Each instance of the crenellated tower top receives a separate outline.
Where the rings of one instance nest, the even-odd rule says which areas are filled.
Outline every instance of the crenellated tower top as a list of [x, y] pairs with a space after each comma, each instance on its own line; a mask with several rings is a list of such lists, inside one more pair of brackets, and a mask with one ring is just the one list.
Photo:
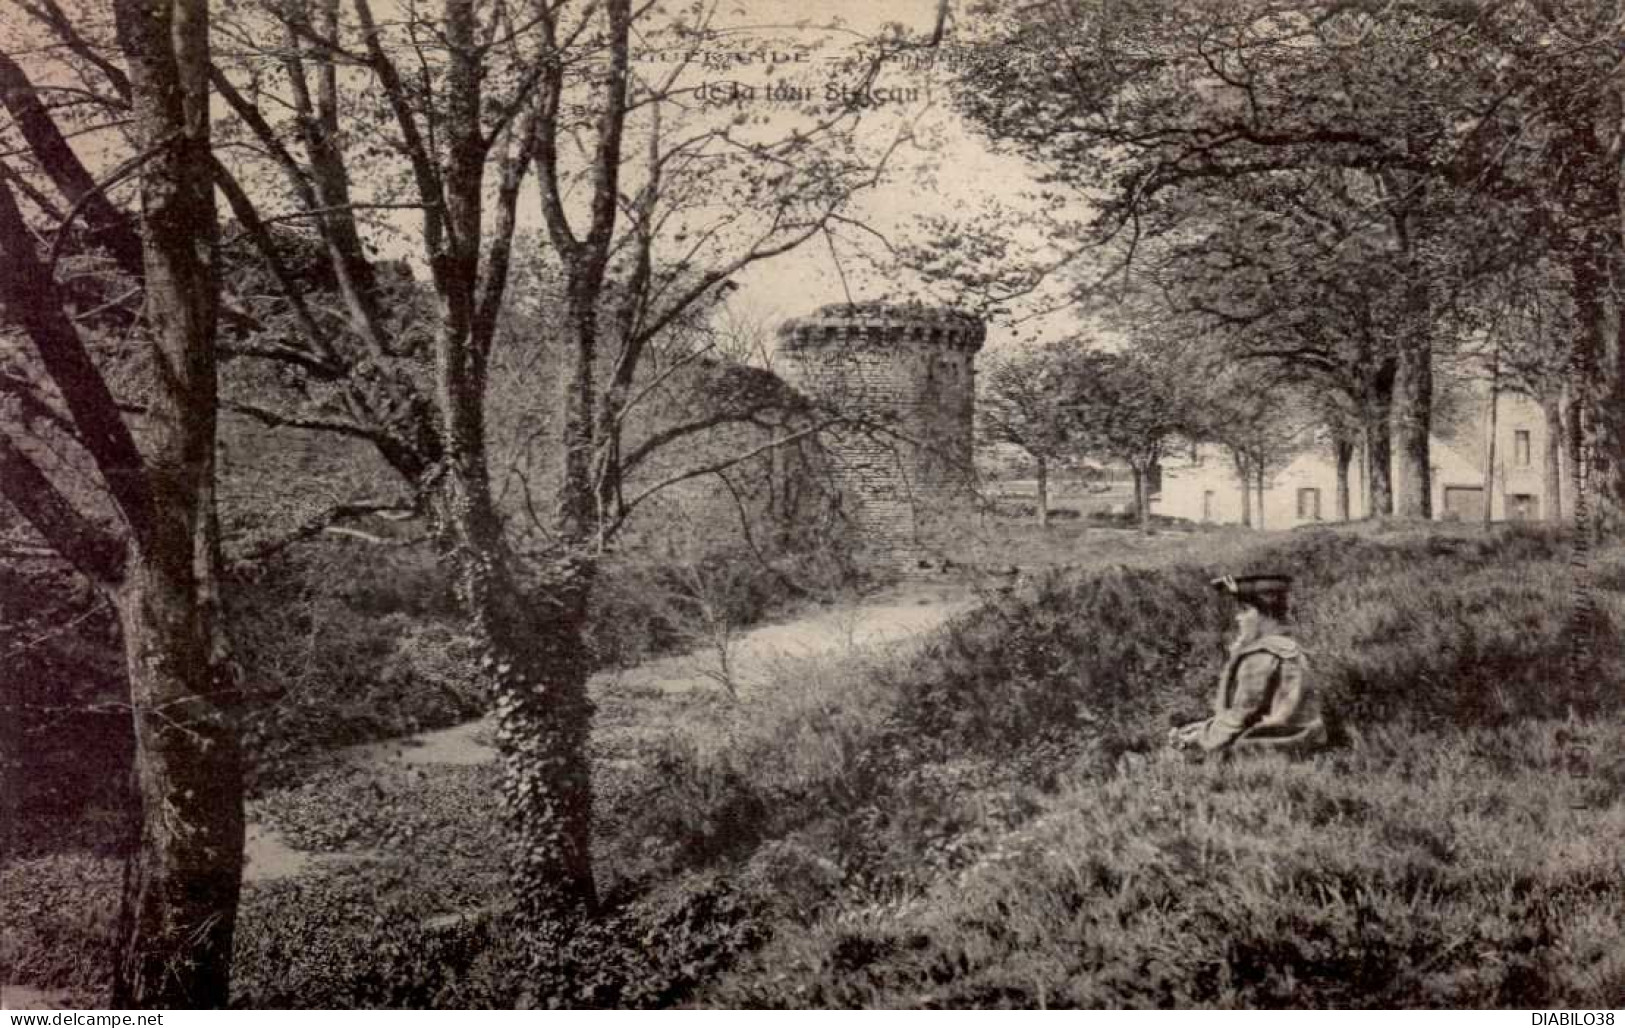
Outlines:
[[863, 303], [826, 305], [809, 315], [787, 321], [779, 329], [780, 338], [788, 349], [799, 350], [864, 341], [872, 343], [897, 342], [915, 342], [936, 345], [975, 354], [985, 342], [986, 328], [978, 318], [955, 311], [912, 304]]

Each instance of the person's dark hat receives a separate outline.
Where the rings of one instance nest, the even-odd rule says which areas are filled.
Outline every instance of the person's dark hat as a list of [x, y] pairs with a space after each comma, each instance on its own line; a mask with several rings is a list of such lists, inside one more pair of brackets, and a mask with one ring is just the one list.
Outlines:
[[1211, 585], [1217, 590], [1233, 597], [1239, 601], [1276, 608], [1284, 607], [1290, 593], [1292, 578], [1286, 575], [1250, 575], [1246, 576], [1222, 576], [1211, 580]]

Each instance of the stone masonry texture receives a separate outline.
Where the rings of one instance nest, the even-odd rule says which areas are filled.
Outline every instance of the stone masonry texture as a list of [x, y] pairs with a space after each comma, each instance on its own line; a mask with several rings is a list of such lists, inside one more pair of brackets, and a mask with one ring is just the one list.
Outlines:
[[985, 326], [976, 318], [946, 310], [915, 306], [839, 304], [823, 307], [813, 314], [786, 322], [779, 330], [780, 369], [784, 378], [820, 407], [853, 420], [825, 433], [824, 444], [845, 511], [877, 553], [908, 569], [926, 557], [933, 539], [969, 515], [972, 503], [974, 360], [985, 339]]

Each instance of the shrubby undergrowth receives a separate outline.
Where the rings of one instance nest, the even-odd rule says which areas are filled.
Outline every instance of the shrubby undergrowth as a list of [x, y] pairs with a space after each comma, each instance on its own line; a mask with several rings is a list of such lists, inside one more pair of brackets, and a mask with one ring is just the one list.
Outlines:
[[[434, 555], [426, 547], [365, 545], [322, 537], [263, 562], [230, 590], [234, 657], [244, 695], [244, 741], [253, 793], [251, 818], [279, 830], [299, 849], [352, 851], [357, 857], [418, 860], [452, 880], [475, 877], [486, 894], [501, 892], [499, 816], [474, 776], [436, 776], [434, 781], [372, 780], [329, 767], [333, 750], [457, 724], [483, 714], [488, 700], [464, 678], [466, 640]], [[24, 779], [18, 838], [29, 840], [20, 856], [36, 856], [0, 878], [0, 910], [23, 912], [0, 923], [0, 978], [47, 987], [99, 991], [107, 979], [106, 941], [116, 917], [121, 851], [131, 834], [126, 783], [132, 746], [118, 654], [104, 616], [36, 632], [49, 642], [26, 651], [41, 667], [21, 701], [32, 762]], [[707, 551], [679, 560], [620, 558], [605, 563], [593, 613], [595, 653], [606, 669], [705, 643], [704, 633], [774, 615], [812, 592], [857, 587], [851, 561], [815, 548], [762, 561], [755, 552]], [[248, 939], [276, 938], [296, 953], [311, 921], [307, 910], [243, 921]], [[279, 970], [262, 970], [248, 957], [238, 994], [261, 997]], [[431, 994], [406, 988], [418, 975], [406, 972], [368, 994], [429, 1002]], [[55, 580], [40, 589], [42, 611], [75, 599]], [[347, 993], [316, 988], [303, 1005], [340, 1004]], [[329, 967], [314, 980], [334, 982], [341, 972]], [[712, 623], [696, 616], [696, 602], [706, 603]], [[67, 885], [94, 878], [94, 890]], [[331, 963], [314, 947], [310, 959]], [[327, 927], [343, 936], [343, 921]]]
[[[1604, 592], [1601, 604], [1613, 627], [1594, 636], [1591, 666], [1569, 675], [1573, 584], [1563, 540], [1546, 532], [1375, 539], [1326, 532], [1301, 534], [1235, 564], [1052, 574], [963, 618], [903, 666], [877, 676], [889, 714], [846, 743], [824, 777], [784, 791], [773, 771], [795, 731], [783, 726], [758, 754], [727, 758], [729, 781], [753, 783], [777, 826], [757, 853], [817, 862], [827, 886], [812, 916], [781, 916], [764, 955], [699, 991], [694, 1002], [724, 1005], [1520, 1005], [1609, 1001], [1624, 978], [1601, 925], [1625, 915], [1617, 855], [1625, 827], [1612, 717], [1621, 707], [1620, 598]], [[1226, 769], [1163, 764], [1156, 750], [1168, 722], [1202, 711], [1221, 655], [1227, 612], [1205, 587], [1212, 573], [1287, 571], [1299, 577], [1298, 631], [1339, 723], [1337, 750], [1300, 764], [1246, 760]], [[1606, 584], [1620, 555], [1610, 550], [1593, 577]]]
[[[507, 918], [475, 772], [382, 781], [362, 776], [267, 799], [290, 836], [381, 860], [251, 891], [241, 927], [238, 1001], [246, 1005], [839, 1006], [1537, 1006], [1613, 1004], [1625, 983], [1615, 926], [1625, 919], [1625, 728], [1620, 727], [1623, 550], [1602, 550], [1590, 571], [1606, 621], [1579, 676], [1568, 671], [1573, 596], [1566, 541], [1546, 532], [1442, 533], [1430, 529], [1391, 533], [1306, 532], [1241, 551], [1219, 539], [1210, 566], [1195, 561], [1045, 574], [1000, 594], [909, 651], [787, 660], [774, 686], [737, 701], [612, 686], [600, 697], [598, 858], [607, 911], [595, 926], [560, 939], [524, 932]], [[1212, 574], [1281, 571], [1298, 576], [1297, 631], [1339, 722], [1336, 747], [1305, 762], [1263, 757], [1190, 767], [1157, 752], [1167, 724], [1205, 708], [1229, 628], [1227, 606], [1206, 587]], [[353, 823], [344, 840], [315, 836]]]
[[1545, 721], [1535, 728], [1485, 730], [1432, 738], [1403, 733], [1374, 745], [1295, 765], [1274, 757], [1206, 767], [1159, 760], [1124, 774], [1072, 783], [1046, 801], [1042, 813], [910, 903], [852, 905], [805, 928], [792, 927], [701, 995], [700, 1002], [734, 1006], [1270, 1006], [1343, 1007], [1608, 1005], [1616, 1001], [1625, 976], [1612, 927], [1625, 909], [1617, 847], [1625, 822], [1617, 781], [1588, 790], [1564, 769], [1521, 766], [1504, 774], [1484, 774], [1477, 753], [1493, 748], [1521, 763], [1548, 746], [1616, 748], [1625, 737], [1614, 727], [1578, 730]]
[[232, 593], [231, 634], [250, 697], [244, 742], [253, 781], [257, 786], [288, 780], [299, 772], [303, 758], [339, 747], [447, 725], [478, 715], [485, 699], [464, 680], [459, 664], [468, 644], [457, 635], [451, 601], [431, 554], [419, 548], [395, 548], [381, 561], [373, 547], [339, 542], [316, 544], [271, 563]]
[[[529, 938], [499, 914], [475, 919], [471, 944], [433, 944], [437, 963], [412, 992], [365, 1002], [647, 1006], [1545, 1005], [1608, 1002], [1625, 981], [1611, 932], [1625, 911], [1617, 854], [1625, 835], [1624, 731], [1604, 720], [1618, 711], [1622, 655], [1603, 632], [1589, 674], [1571, 679], [1566, 662], [1571, 583], [1563, 540], [1537, 532], [1383, 538], [1304, 532], [1221, 567], [1192, 563], [1047, 574], [984, 604], [908, 654], [858, 653], [787, 663], [775, 688], [742, 703], [633, 694], [605, 697], [613, 731], [646, 728], [618, 740], [600, 774], [599, 860], [612, 908], [598, 925], [564, 940]], [[1274, 758], [1192, 768], [1156, 753], [1166, 724], [1204, 709], [1229, 627], [1227, 606], [1206, 587], [1213, 573], [1285, 570], [1299, 578], [1298, 631], [1342, 725], [1335, 750], [1299, 764]], [[270, 910], [256, 931], [297, 939], [303, 929]], [[244, 1001], [293, 1000], [275, 989]], [[1605, 593], [1603, 609], [1617, 620], [1621, 604]]]
[[[382, 561], [374, 548], [339, 542], [316, 544], [265, 569], [239, 591], [233, 619], [233, 638], [254, 699], [244, 742], [258, 786], [299, 780], [307, 759], [341, 747], [452, 725], [480, 715], [488, 700], [467, 678], [469, 643], [432, 552], [425, 548], [396, 548]], [[837, 588], [851, 583], [853, 571], [812, 554], [786, 557], [770, 565], [749, 553], [719, 550], [683, 562], [625, 558], [607, 561], [595, 593], [589, 642], [602, 667], [629, 666], [661, 654], [703, 645], [705, 631], [738, 627], [781, 611], [811, 588]]]
[[106, 852], [128, 837], [130, 821], [120, 810], [129, 797], [127, 770], [135, 746], [128, 705], [118, 693], [124, 673], [112, 605], [59, 561], [0, 559], [0, 716], [0, 751], [21, 759], [0, 759], [0, 835], [13, 858], [65, 850]]

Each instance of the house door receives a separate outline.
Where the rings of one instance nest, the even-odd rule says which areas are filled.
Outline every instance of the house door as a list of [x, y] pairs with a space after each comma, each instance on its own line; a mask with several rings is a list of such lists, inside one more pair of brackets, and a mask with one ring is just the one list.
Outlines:
[[1482, 521], [1485, 513], [1485, 495], [1483, 487], [1445, 486], [1443, 493], [1444, 516], [1452, 520], [1473, 521]]

